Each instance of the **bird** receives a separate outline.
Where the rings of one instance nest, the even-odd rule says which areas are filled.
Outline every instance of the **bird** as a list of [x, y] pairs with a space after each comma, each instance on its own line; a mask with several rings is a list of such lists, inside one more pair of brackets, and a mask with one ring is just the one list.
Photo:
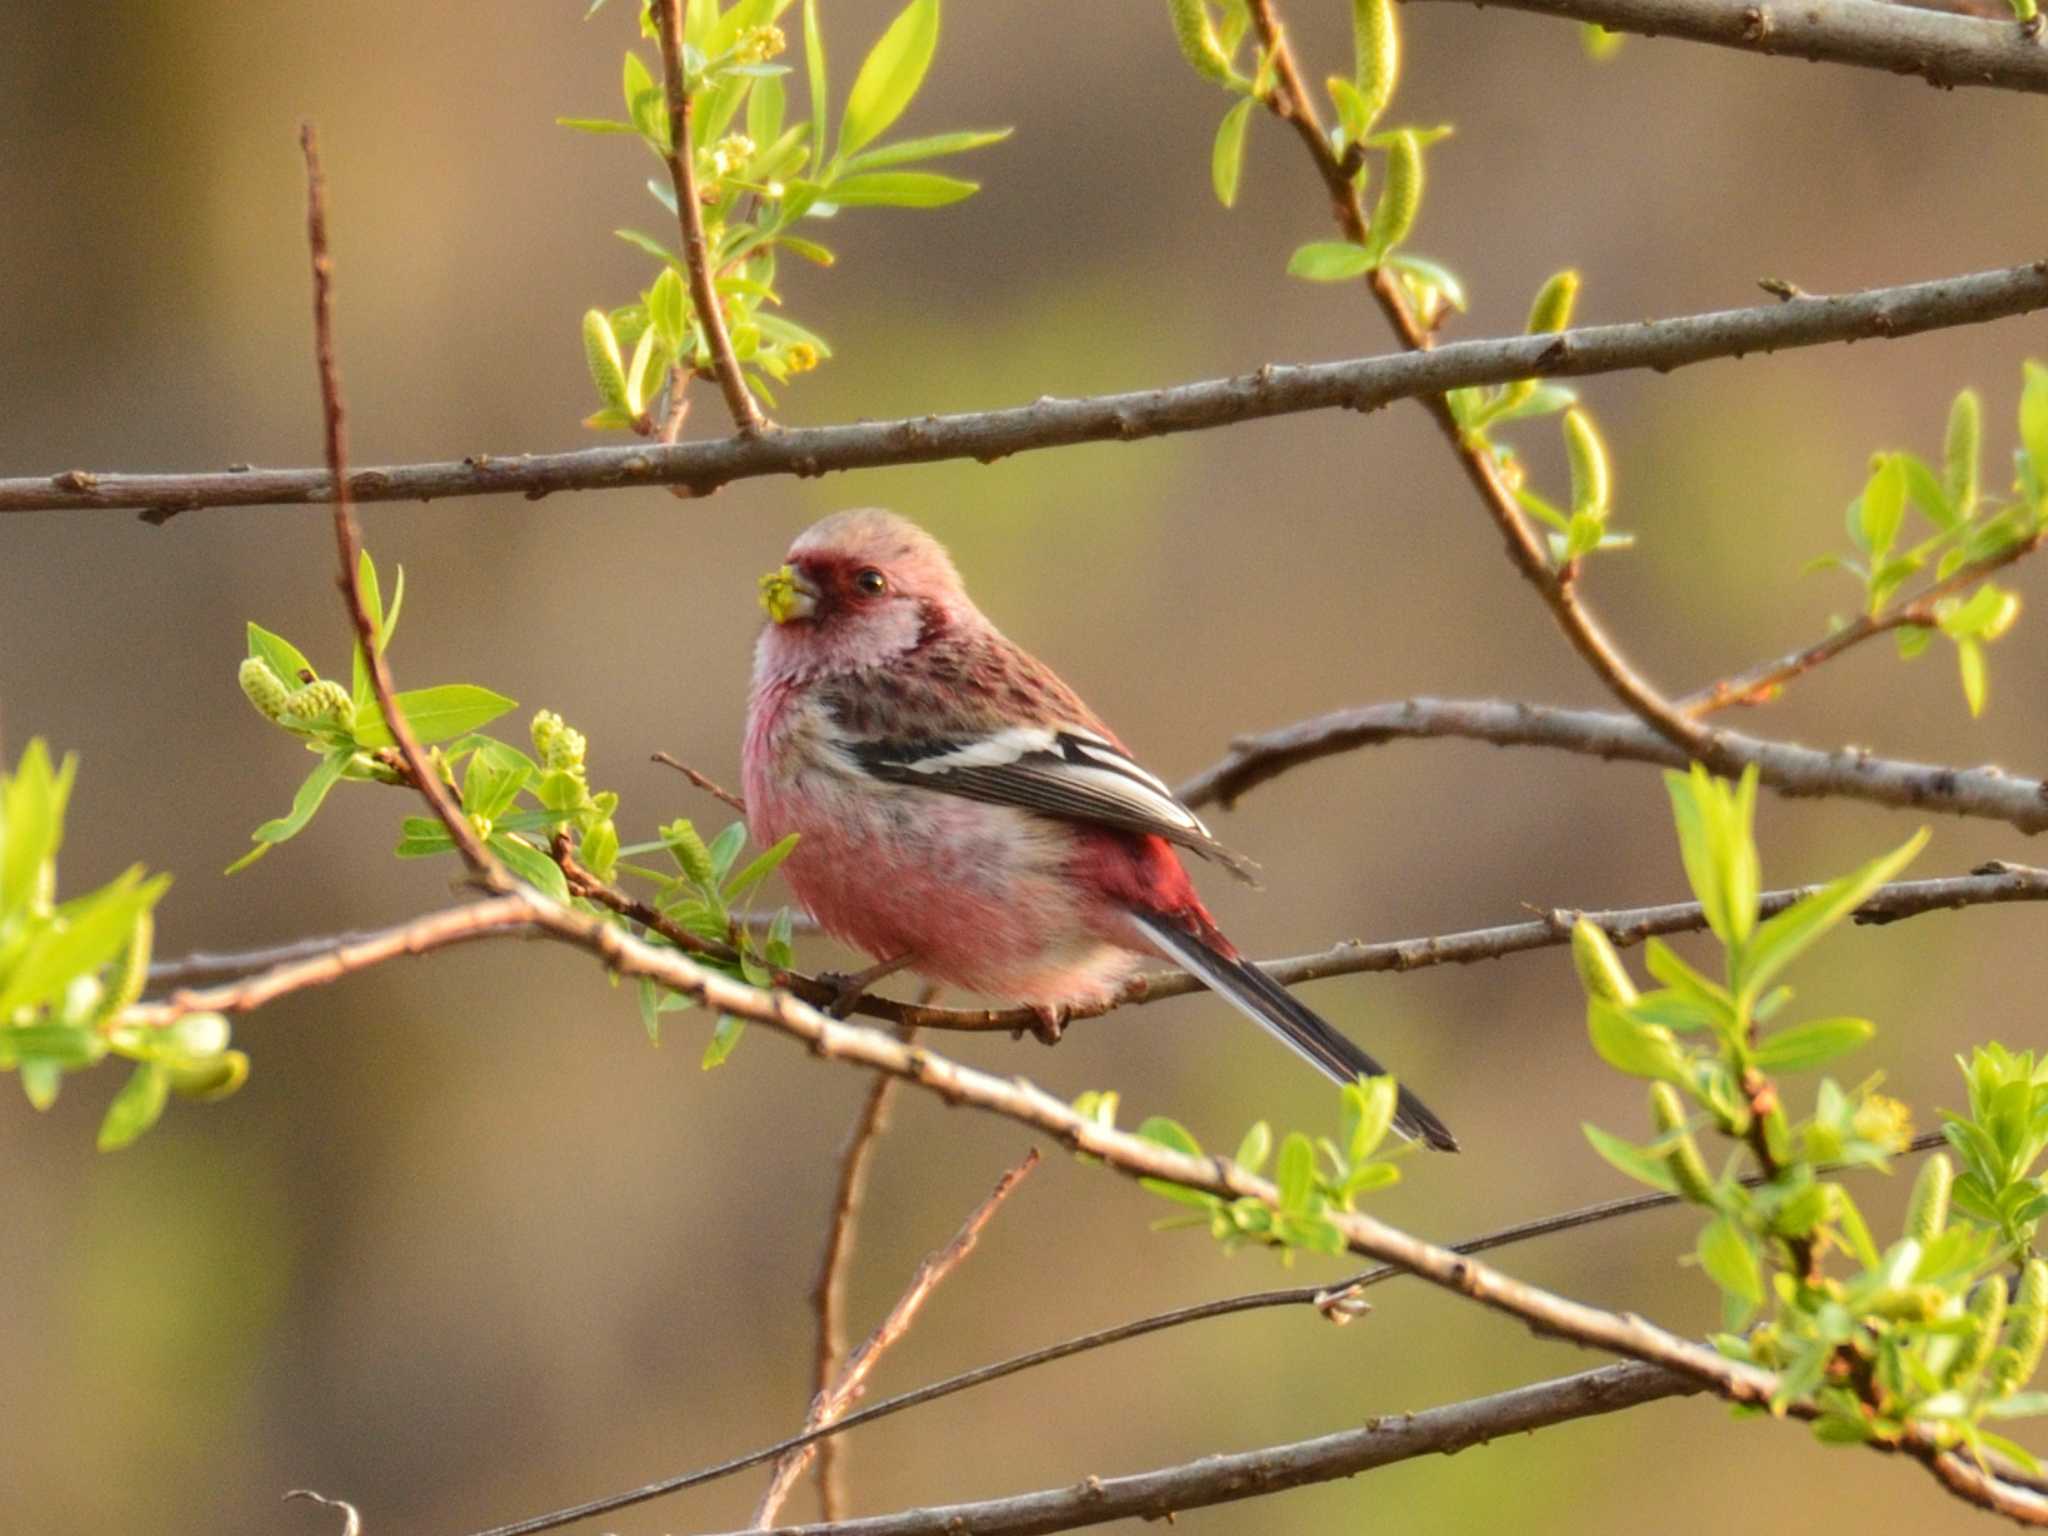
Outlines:
[[[1187, 971], [1340, 1084], [1385, 1072], [1370, 1055], [1241, 955], [1204, 906], [1180, 854], [1187, 851], [1248, 879], [1256, 866], [1224, 846], [1050, 668], [1004, 636], [972, 601], [946, 548], [912, 521], [880, 508], [833, 513], [799, 535], [759, 586], [767, 618], [756, 644], [743, 744], [744, 797], [749, 834], [764, 847], [798, 834], [782, 870], [795, 897], [827, 934], [878, 962], [849, 981], [860, 987], [895, 971], [1028, 1005], [1052, 1040], [1071, 1009], [1106, 1004], [1144, 964], [1159, 959]], [[1407, 1138], [1455, 1152], [1459, 1142], [1440, 1118], [1402, 1085], [1392, 1124]]]

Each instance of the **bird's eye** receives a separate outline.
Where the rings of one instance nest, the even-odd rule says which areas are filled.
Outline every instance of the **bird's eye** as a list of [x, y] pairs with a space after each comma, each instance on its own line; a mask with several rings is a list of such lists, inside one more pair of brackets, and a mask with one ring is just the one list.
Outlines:
[[854, 577], [855, 586], [864, 594], [870, 596], [880, 596], [887, 588], [887, 580], [883, 573], [875, 568], [870, 567], [861, 569]]

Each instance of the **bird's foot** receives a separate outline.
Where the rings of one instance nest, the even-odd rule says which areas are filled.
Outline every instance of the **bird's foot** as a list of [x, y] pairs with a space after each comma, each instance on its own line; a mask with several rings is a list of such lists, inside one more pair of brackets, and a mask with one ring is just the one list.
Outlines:
[[1066, 1025], [1071, 1016], [1071, 1011], [1066, 1005], [1050, 1004], [1031, 1004], [1030, 1009], [1034, 1021], [1030, 1028], [1033, 1035], [1046, 1046], [1056, 1045], [1062, 1039]]
[[907, 952], [855, 973], [821, 972], [818, 979], [833, 990], [834, 996], [823, 1011], [835, 1019], [845, 1019], [868, 988], [874, 983], [905, 968], [912, 963], [914, 957]]

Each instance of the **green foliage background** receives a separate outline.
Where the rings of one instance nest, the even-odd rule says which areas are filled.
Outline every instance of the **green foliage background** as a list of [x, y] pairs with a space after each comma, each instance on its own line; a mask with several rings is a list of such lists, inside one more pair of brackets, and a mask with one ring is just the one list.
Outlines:
[[[809, 1375], [807, 1291], [835, 1151], [862, 1085], [764, 1038], [706, 1076], [685, 1014], [651, 1052], [630, 998], [563, 954], [505, 945], [462, 950], [286, 1004], [237, 1029], [260, 1069], [234, 1101], [180, 1114], [116, 1159], [86, 1151], [115, 1076], [70, 1085], [51, 1122], [0, 1102], [0, 1381], [20, 1411], [0, 1453], [7, 1519], [27, 1529], [263, 1533], [326, 1517], [271, 1501], [301, 1483], [360, 1499], [388, 1529], [462, 1530], [716, 1458], [791, 1427]], [[649, 220], [640, 167], [551, 123], [615, 99], [619, 26], [560, 7], [356, 5], [330, 13], [196, 1], [166, 12], [39, 11], [0, 58], [0, 473], [318, 459], [294, 122], [319, 119], [332, 182], [342, 349], [359, 463], [582, 444], [590, 398], [574, 318], [646, 283], [647, 260], [607, 231]], [[664, 748], [731, 782], [758, 574], [809, 519], [842, 504], [890, 503], [948, 537], [985, 607], [1062, 670], [1168, 778], [1209, 762], [1232, 732], [1411, 691], [1595, 700], [1416, 411], [1400, 409], [1009, 461], [738, 486], [701, 505], [650, 494], [368, 509], [369, 544], [422, 585], [393, 660], [406, 687], [469, 677], [572, 719], [644, 837], [673, 814], [724, 819], [647, 754]], [[953, 209], [842, 220], [830, 275], [787, 264], [792, 306], [836, 351], [783, 402], [795, 422], [989, 405], [1387, 349], [1363, 294], [1284, 278], [1294, 248], [1329, 235], [1319, 190], [1291, 137], [1253, 120], [1234, 213], [1216, 209], [1208, 155], [1221, 98], [1191, 79], [1155, 6], [952, 5], [931, 77], [900, 132], [1015, 123], [1017, 136], [972, 157], [982, 193]], [[1404, 122], [1450, 121], [1414, 243], [1466, 279], [1473, 335], [1519, 330], [1538, 283], [1573, 265], [1587, 322], [1751, 302], [1764, 275], [1824, 290], [1994, 265], [2048, 246], [2025, 102], [1641, 41], [1596, 70], [1568, 24], [1426, 6], [1405, 13]], [[340, 796], [300, 840], [230, 883], [213, 875], [283, 803], [305, 760], [227, 684], [251, 614], [333, 657], [347, 644], [319, 511], [198, 513], [155, 531], [115, 513], [0, 525], [0, 756], [39, 733], [82, 757], [63, 869], [80, 890], [136, 862], [179, 876], [157, 922], [162, 955], [392, 920], [445, 899], [445, 862], [392, 863], [390, 801]], [[1974, 382], [2002, 455], [2019, 356], [2048, 353], [2048, 324], [2033, 318], [1982, 331], [1589, 384], [1636, 551], [1593, 563], [1602, 608], [1651, 674], [1680, 687], [1817, 636], [1850, 589], [1799, 564], [1834, 549], [1876, 446], [1937, 457], [1949, 398]], [[860, 1435], [852, 1464], [863, 1509], [1032, 1487], [1306, 1433], [1571, 1368], [1573, 1355], [1420, 1289], [1391, 1287], [1343, 1334], [1310, 1315], [1255, 1315], [1055, 1368]], [[1211, 887], [1224, 925], [1260, 954], [1508, 919], [1535, 904], [1671, 900], [1683, 887], [1654, 773], [1468, 746], [1413, 745], [1320, 766], [1260, 790], [1225, 832], [1267, 866], [1267, 894]], [[1309, 995], [1453, 1115], [1469, 1151], [1407, 1166], [1372, 1209], [1438, 1237], [1621, 1190], [1577, 1126], [1639, 1124], [1640, 1095], [1587, 1049], [1579, 990], [1562, 952], [1476, 970], [1321, 983]], [[1840, 1456], [1680, 1403], [1187, 1521], [1210, 1530], [1309, 1531], [1366, 1519], [1491, 1529], [1506, 1498], [1529, 1530], [1716, 1529], [1731, 1480], [1751, 1507], [1944, 1531], [1972, 1518], [1908, 1471]], [[1155, 1307], [1271, 1282], [1268, 1259], [1135, 1232], [1160, 1203], [1057, 1161], [1007, 1211], [886, 1372], [890, 1388]], [[1987, 1036], [2033, 1045], [2048, 971], [2028, 907], [1847, 932], [1801, 962], [1801, 1008], [1876, 1018], [1888, 1089], [1921, 1106], [1959, 1101], [1952, 1052]], [[1327, 1125], [1326, 1089], [1217, 1006], [1189, 999], [1076, 1028], [1056, 1053], [992, 1038], [949, 1045], [1067, 1092], [1114, 1084], [1130, 1121], [1165, 1112], [1224, 1147], [1249, 1123]], [[1994, 651], [1989, 711], [1972, 725], [1949, 670], [1860, 651], [1753, 723], [1808, 739], [2040, 772], [2048, 677], [2033, 613]], [[1016, 1132], [906, 1100], [880, 1155], [853, 1298], [861, 1327], [1021, 1147]], [[1674, 1262], [1698, 1224], [1682, 1212], [1520, 1251], [1511, 1270], [1699, 1332], [1718, 1325], [1712, 1290]], [[1759, 830], [1774, 879], [1837, 874], [1911, 828], [1876, 808], [1766, 802]], [[2005, 829], [1939, 824], [1918, 873], [2033, 852]], [[715, 1528], [745, 1517], [745, 1480], [606, 1529]], [[1295, 36], [1331, 68], [1347, 57], [1344, 8], [1295, 1]], [[832, 36], [875, 37], [896, 6], [834, 0]], [[1892, 1231], [1904, 1189], [1856, 1195]]]

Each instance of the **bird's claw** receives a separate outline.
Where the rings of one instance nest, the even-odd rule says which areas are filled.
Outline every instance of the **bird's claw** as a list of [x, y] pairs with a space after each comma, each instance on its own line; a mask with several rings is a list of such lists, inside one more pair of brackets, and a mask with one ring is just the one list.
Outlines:
[[830, 1017], [840, 1020], [846, 1019], [865, 991], [867, 977], [863, 974], [852, 974], [840, 972], [820, 972], [817, 979], [833, 993], [832, 998], [820, 1009]]
[[1029, 1006], [1034, 1020], [1030, 1030], [1038, 1040], [1049, 1046], [1059, 1044], [1072, 1011], [1064, 1005], [1033, 1004]]

